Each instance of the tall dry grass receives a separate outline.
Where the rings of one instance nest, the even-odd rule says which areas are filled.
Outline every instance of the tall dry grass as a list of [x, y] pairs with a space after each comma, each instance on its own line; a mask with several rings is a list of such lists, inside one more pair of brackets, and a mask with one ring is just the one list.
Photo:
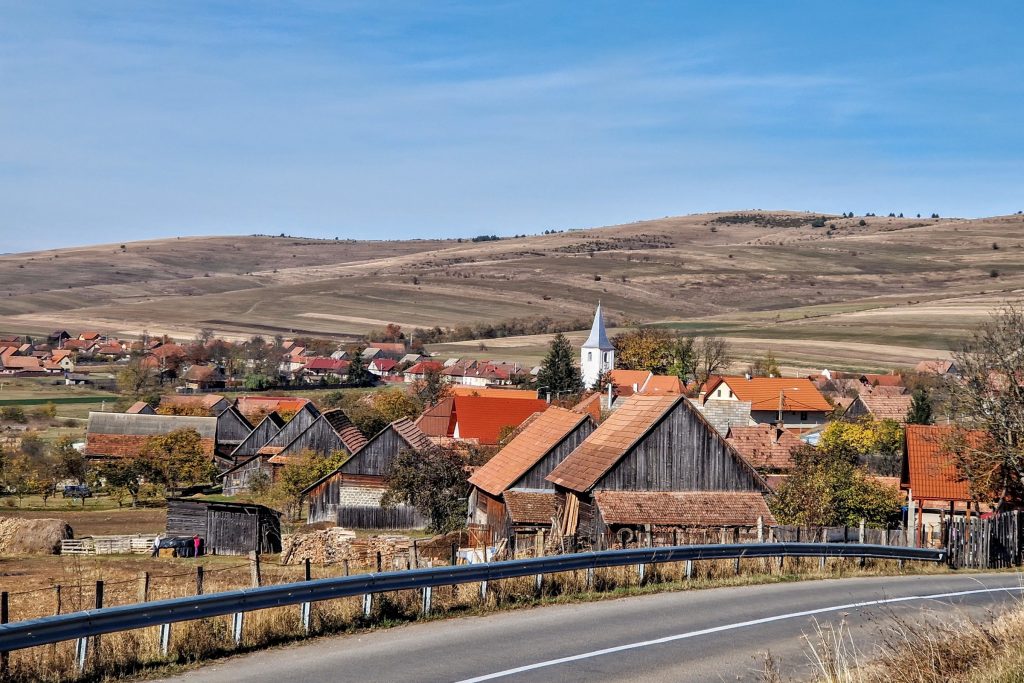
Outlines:
[[[599, 600], [637, 594], [809, 579], [946, 571], [934, 565], [909, 563], [902, 568], [894, 561], [866, 561], [862, 566], [857, 560], [831, 559], [822, 567], [817, 558], [787, 559], [781, 569], [777, 559], [743, 559], [737, 566], [733, 560], [693, 561], [691, 578], [686, 578], [686, 562], [647, 566], [641, 582], [637, 566], [597, 569], [589, 579], [587, 570], [544, 575], [539, 591], [533, 576], [489, 582], [482, 600], [480, 583], [434, 587], [430, 615], [422, 614], [422, 597], [420, 591], [403, 591], [374, 595], [369, 616], [364, 615], [361, 597], [322, 601], [312, 605], [310, 634], [303, 632], [298, 605], [246, 613], [241, 644], [233, 643], [230, 615], [172, 625], [168, 656], [160, 654], [158, 626], [102, 636], [92, 643], [85, 672], [76, 672], [73, 642], [11, 652], [8, 670], [0, 680], [16, 682], [96, 681], [117, 679], [169, 667], [180, 667], [234, 653], [250, 651], [310, 636], [344, 633], [428, 619], [434, 619], [548, 603]], [[235, 566], [204, 571], [205, 593], [243, 587], [248, 577], [248, 568]], [[195, 592], [194, 573], [151, 581], [150, 599], [191, 595]], [[130, 578], [106, 605], [134, 603], [138, 582]], [[77, 584], [83, 591], [65, 606], [91, 608], [88, 577], [82, 576]], [[283, 572], [269, 564], [263, 576], [273, 583], [294, 580], [294, 566]]]

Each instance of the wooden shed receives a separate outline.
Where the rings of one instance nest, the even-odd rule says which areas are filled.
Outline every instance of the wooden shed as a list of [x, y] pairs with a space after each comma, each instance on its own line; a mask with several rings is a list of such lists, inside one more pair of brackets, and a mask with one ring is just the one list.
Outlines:
[[385, 477], [394, 459], [404, 449], [419, 451], [433, 447], [431, 440], [409, 419], [403, 418], [392, 423], [375, 435], [338, 469], [317, 481], [303, 492], [309, 502], [309, 522], [331, 522], [339, 525], [360, 528], [423, 528], [427, 521], [413, 508], [406, 506], [384, 509], [379, 504], [386, 490]]
[[258, 504], [226, 502], [217, 502], [183, 499], [168, 499], [166, 533], [171, 536], [200, 536], [207, 553], [221, 555], [245, 555], [253, 551], [272, 554], [281, 552], [281, 528], [279, 512]]
[[237, 464], [253, 456], [275, 436], [286, 423], [276, 412], [272, 411], [261, 419], [258, 423], [242, 440], [231, 453], [231, 457]]
[[284, 457], [294, 456], [306, 451], [313, 451], [323, 455], [327, 455], [342, 450], [352, 454], [363, 448], [367, 443], [367, 439], [341, 409], [332, 409], [323, 413], [306, 428], [297, 434], [286, 444], [274, 443], [283, 447], [277, 455]]

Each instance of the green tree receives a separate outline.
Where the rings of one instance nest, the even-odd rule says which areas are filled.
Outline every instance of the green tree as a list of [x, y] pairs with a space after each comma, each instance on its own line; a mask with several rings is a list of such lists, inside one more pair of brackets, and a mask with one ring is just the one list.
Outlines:
[[872, 478], [868, 472], [843, 454], [807, 446], [793, 450], [795, 469], [768, 501], [773, 514], [780, 523], [807, 526], [824, 526], [857, 525], [862, 518], [872, 527], [888, 526], [898, 522], [901, 503], [899, 491]]
[[933, 423], [933, 415], [931, 401], [928, 392], [923, 388], [919, 388], [913, 392], [910, 406], [906, 416], [906, 423], [911, 424], [928, 425]]
[[758, 377], [781, 377], [781, 372], [776, 359], [772, 351], [769, 348], [764, 357], [756, 359], [748, 368], [748, 372], [751, 376]]
[[465, 459], [454, 450], [436, 447], [423, 452], [404, 450], [399, 453], [385, 477], [388, 488], [381, 502], [381, 506], [392, 506], [404, 503], [413, 506], [430, 520], [430, 530], [436, 533], [445, 533], [462, 528], [465, 524], [467, 511], [468, 479]]
[[424, 370], [423, 378], [414, 382], [412, 386], [413, 393], [426, 408], [435, 405], [445, 398], [451, 395], [451, 386], [443, 374], [441, 366], [432, 364]]
[[106, 486], [117, 492], [122, 492], [130, 497], [132, 502], [132, 507], [137, 507], [141, 488], [146, 475], [146, 468], [138, 456], [123, 457], [117, 461], [104, 464], [100, 469], [100, 475]]
[[674, 336], [667, 329], [643, 327], [635, 330], [618, 334], [611, 340], [616, 352], [616, 364], [618, 368], [629, 370], [641, 370], [663, 375], [673, 361]]
[[247, 390], [254, 391], [262, 391], [272, 386], [271, 378], [266, 375], [258, 373], [253, 373], [245, 376], [244, 381], [244, 386]]
[[866, 418], [852, 422], [836, 421], [829, 424], [822, 432], [819, 444], [820, 449], [858, 462], [865, 465], [871, 470], [885, 476], [898, 476], [902, 457], [903, 429], [896, 421], [890, 419], [878, 420]]
[[195, 429], [187, 428], [172, 431], [165, 434], [157, 435], [148, 438], [139, 456], [140, 464], [147, 481], [162, 484], [173, 491], [181, 486], [211, 481], [216, 472], [211, 458], [205, 453], [200, 434]]
[[349, 350], [350, 363], [347, 377], [348, 383], [359, 387], [368, 385], [372, 382], [373, 378], [367, 367], [365, 359], [361, 356], [366, 347], [358, 346]]
[[119, 392], [123, 395], [129, 397], [138, 397], [155, 390], [157, 386], [157, 375], [155, 371], [143, 358], [133, 358], [128, 363], [117, 375], [116, 380]]
[[83, 453], [74, 447], [74, 439], [70, 437], [63, 437], [56, 442], [52, 448], [52, 453], [61, 477], [75, 481], [80, 485], [84, 485], [87, 481], [89, 469], [88, 463]]
[[677, 376], [684, 384], [695, 378], [697, 374], [696, 340], [689, 336], [679, 336], [673, 341], [670, 351], [670, 361], [666, 373]]
[[574, 355], [571, 345], [563, 333], [557, 333], [552, 340], [548, 351], [542, 363], [537, 380], [537, 385], [539, 389], [550, 392], [554, 395], [566, 393], [579, 393], [583, 388], [580, 371], [574, 361]]
[[346, 451], [340, 450], [325, 456], [313, 451], [305, 451], [289, 458], [287, 462], [278, 473], [277, 478], [267, 494], [269, 501], [292, 519], [300, 518], [303, 498], [303, 491], [322, 477], [332, 472], [342, 465], [350, 457]]
[[402, 389], [394, 388], [389, 388], [374, 393], [370, 401], [373, 408], [388, 424], [403, 417], [411, 418], [417, 416], [421, 411], [420, 407], [412, 397]]

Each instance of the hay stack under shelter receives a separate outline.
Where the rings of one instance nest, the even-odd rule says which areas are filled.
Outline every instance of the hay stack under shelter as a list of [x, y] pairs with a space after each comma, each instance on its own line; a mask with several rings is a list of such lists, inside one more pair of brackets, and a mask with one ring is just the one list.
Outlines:
[[37, 554], [60, 554], [61, 540], [73, 538], [73, 529], [65, 520], [57, 519], [6, 518], [0, 518], [0, 555]]

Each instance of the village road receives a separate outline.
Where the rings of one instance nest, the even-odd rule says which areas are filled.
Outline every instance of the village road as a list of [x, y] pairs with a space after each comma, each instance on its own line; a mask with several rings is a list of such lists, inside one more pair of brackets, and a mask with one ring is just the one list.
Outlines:
[[503, 612], [484, 616], [434, 621], [350, 636], [331, 637], [219, 661], [169, 680], [202, 683], [283, 683], [287, 681], [332, 682], [461, 682], [494, 680], [511, 683], [550, 681], [757, 681], [767, 651], [780, 658], [785, 674], [802, 678], [810, 673], [805, 635], [815, 639], [816, 628], [845, 623], [861, 650], [868, 653], [885, 629], [899, 619], [947, 621], [965, 614], [985, 618], [988, 610], [1006, 608], [1021, 598], [1022, 576], [1017, 573], [996, 573], [843, 579], [669, 593], [596, 602]]

